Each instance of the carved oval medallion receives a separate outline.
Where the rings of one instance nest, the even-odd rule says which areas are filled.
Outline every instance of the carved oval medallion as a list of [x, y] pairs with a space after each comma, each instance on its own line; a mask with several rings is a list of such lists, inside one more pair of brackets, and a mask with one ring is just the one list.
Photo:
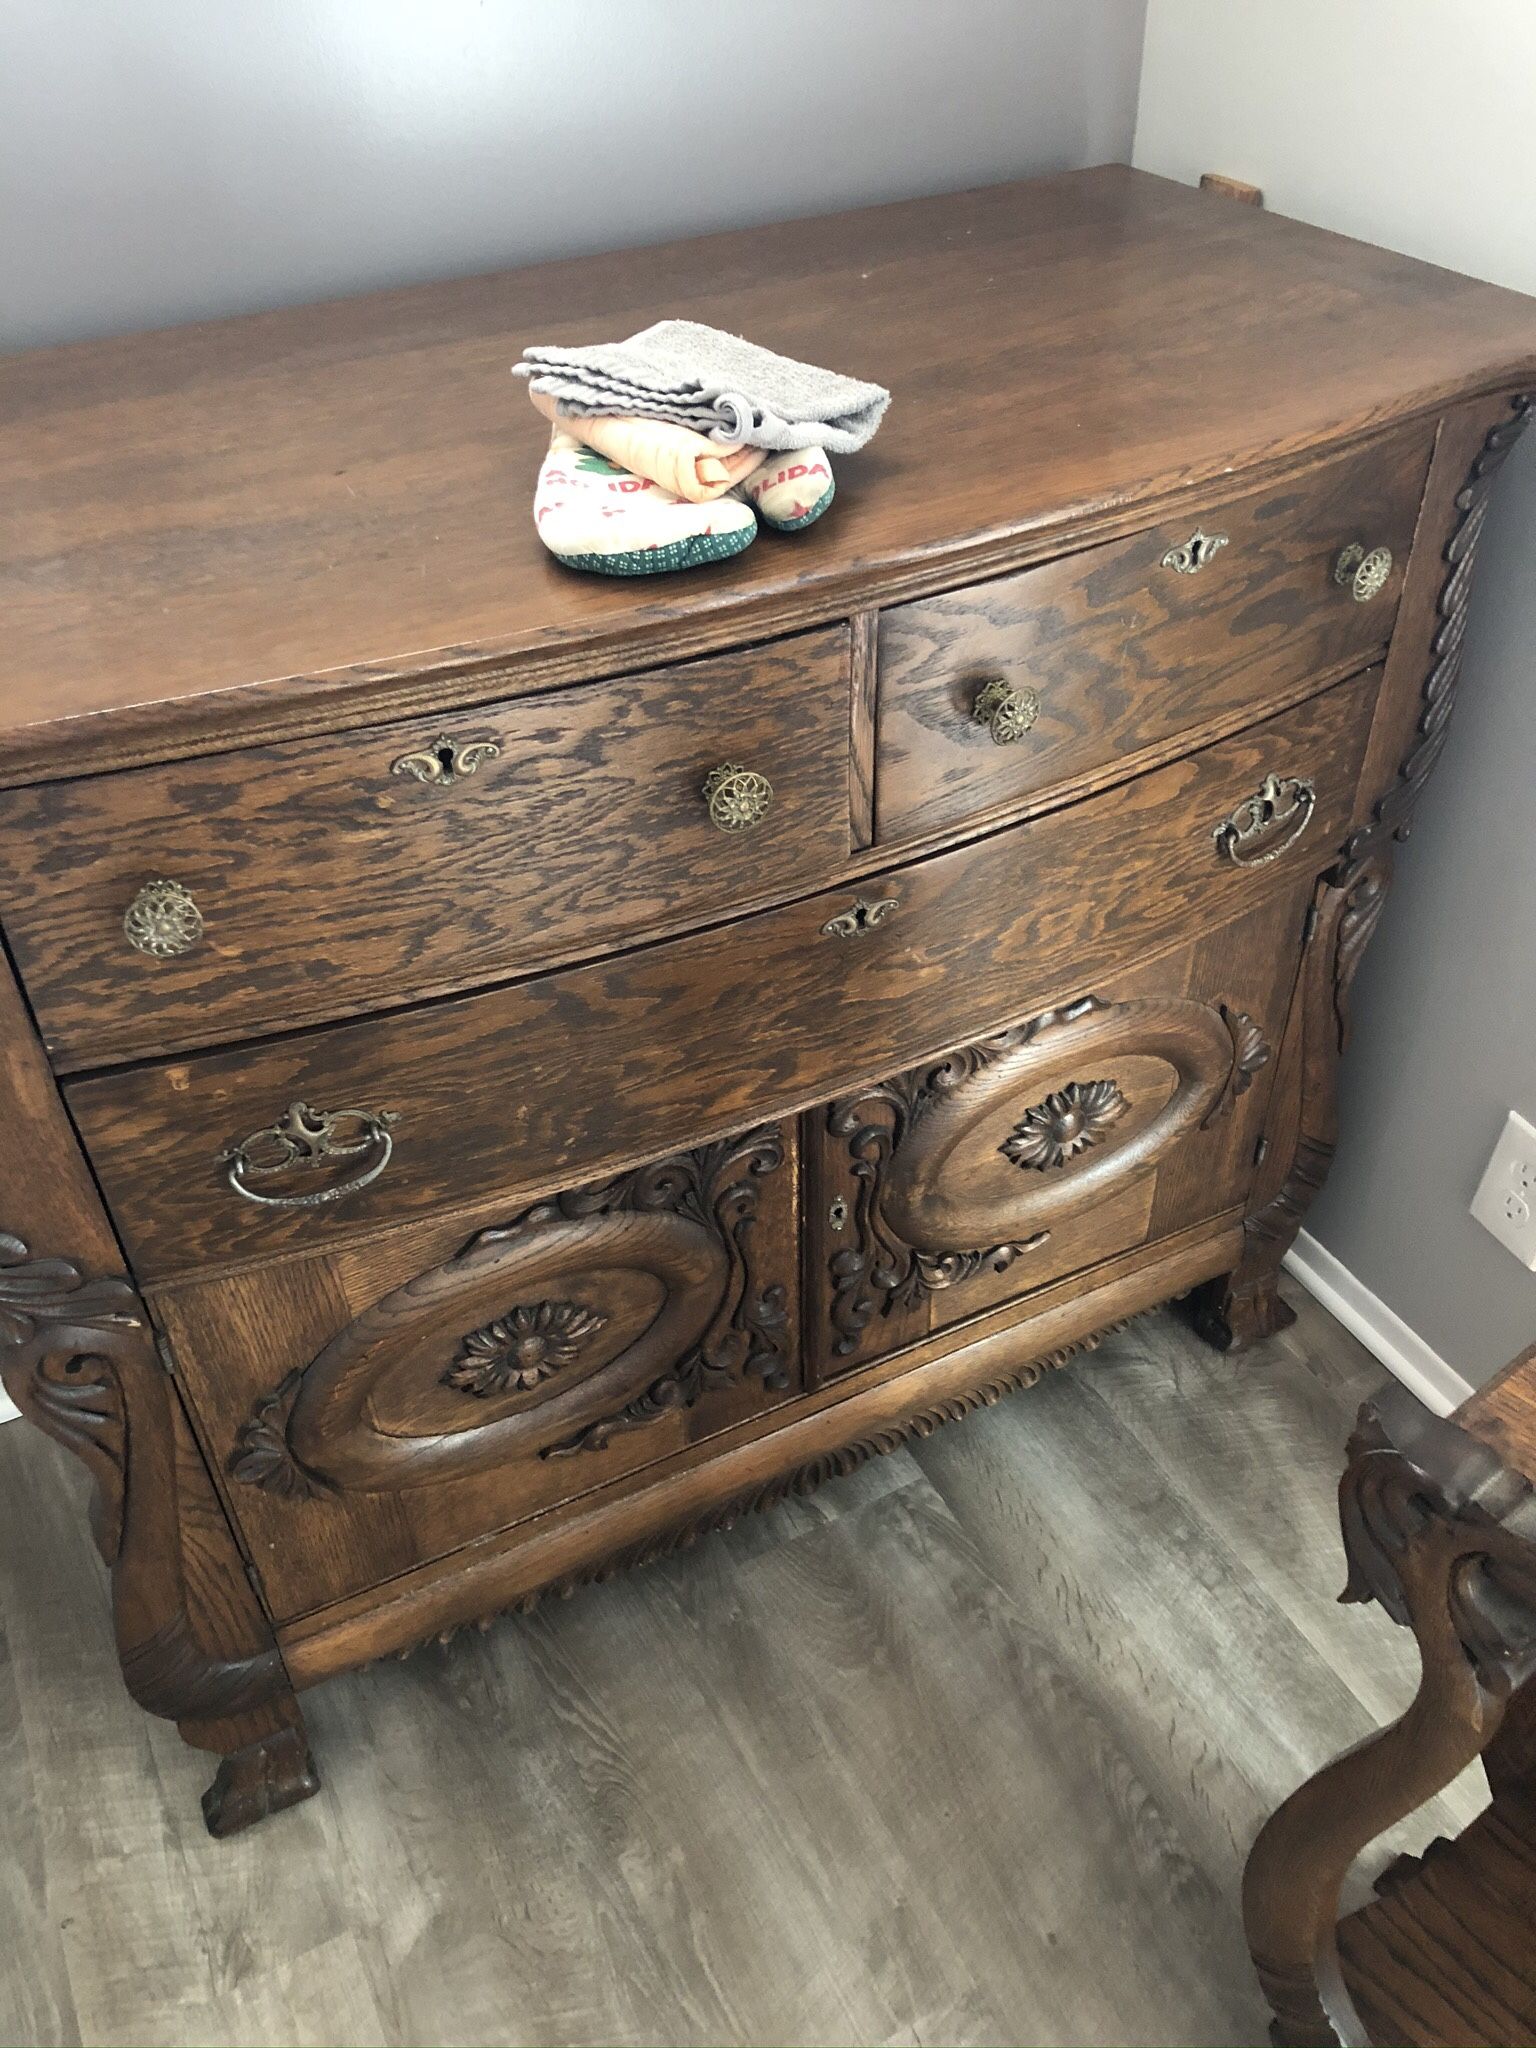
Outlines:
[[[514, 1457], [546, 1453], [650, 1389], [703, 1339], [726, 1291], [731, 1265], [718, 1235], [689, 1215], [622, 1212], [541, 1222], [524, 1233], [480, 1240], [461, 1256], [422, 1275], [376, 1303], [319, 1354], [303, 1375], [287, 1425], [287, 1442], [303, 1468], [334, 1487], [374, 1489], [414, 1485], [479, 1472]], [[480, 1399], [467, 1401], [459, 1378], [472, 1347], [489, 1369]], [[540, 1303], [552, 1310], [542, 1331], [537, 1326]], [[579, 1306], [579, 1316], [556, 1317], [553, 1309]], [[505, 1385], [496, 1385], [498, 1359], [506, 1363]]]
[[985, 1058], [955, 1059], [953, 1079], [935, 1090], [890, 1160], [883, 1191], [884, 1217], [906, 1242], [932, 1254], [963, 1245], [1024, 1241], [1127, 1187], [1157, 1166], [1175, 1144], [1205, 1119], [1228, 1085], [1234, 1065], [1233, 1039], [1220, 1011], [1191, 999], [1139, 1000], [1109, 1005], [1091, 997], [990, 1044]]

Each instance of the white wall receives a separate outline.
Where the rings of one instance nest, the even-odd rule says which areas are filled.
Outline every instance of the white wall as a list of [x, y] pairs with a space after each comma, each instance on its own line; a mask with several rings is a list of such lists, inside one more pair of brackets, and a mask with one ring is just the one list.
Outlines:
[[1129, 157], [1144, 0], [651, 0], [5, 0], [0, 9], [0, 349], [240, 311]]
[[[1536, 432], [1507, 464], [1486, 537], [1452, 736], [1399, 861], [1389, 908], [1357, 982], [1355, 1042], [1344, 1068], [1340, 1160], [1308, 1224], [1327, 1248], [1445, 1360], [1479, 1381], [1536, 1337], [1536, 1279], [1469, 1218], [1466, 1208], [1509, 1105], [1536, 1121]], [[1150, 0], [1134, 162], [1186, 181], [1211, 168], [1260, 184], [1271, 208], [1536, 295], [1536, 6], [1529, 0]]]

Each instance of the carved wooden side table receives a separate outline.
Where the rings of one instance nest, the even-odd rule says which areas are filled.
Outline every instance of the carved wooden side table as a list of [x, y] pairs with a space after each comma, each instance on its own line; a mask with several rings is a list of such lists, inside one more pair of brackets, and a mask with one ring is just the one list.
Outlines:
[[[1377, 1600], [1416, 1635], [1423, 1663], [1419, 1691], [1402, 1719], [1330, 1763], [1283, 1803], [1261, 1832], [1245, 1871], [1244, 1908], [1250, 1948], [1277, 2019], [1274, 2038], [1287, 2044], [1508, 2044], [1536, 2042], [1536, 1480], [1536, 1350], [1535, 1346], [1442, 1422], [1394, 1386], [1364, 1408], [1341, 1486], [1341, 1515], [1350, 1568], [1346, 1600]], [[1359, 1852], [1417, 1809], [1481, 1756], [1492, 1795], [1489, 1806], [1456, 1840], [1436, 1840], [1422, 1858], [1402, 1857], [1386, 1869], [1370, 1905], [1337, 1919], [1340, 1886]]]

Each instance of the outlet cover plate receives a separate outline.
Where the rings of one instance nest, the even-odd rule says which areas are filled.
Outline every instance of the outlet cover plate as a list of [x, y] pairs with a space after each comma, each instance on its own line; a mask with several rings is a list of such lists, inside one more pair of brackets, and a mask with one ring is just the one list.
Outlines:
[[1471, 1205], [1471, 1214], [1528, 1268], [1536, 1272], [1536, 1128], [1516, 1112], [1510, 1111]]

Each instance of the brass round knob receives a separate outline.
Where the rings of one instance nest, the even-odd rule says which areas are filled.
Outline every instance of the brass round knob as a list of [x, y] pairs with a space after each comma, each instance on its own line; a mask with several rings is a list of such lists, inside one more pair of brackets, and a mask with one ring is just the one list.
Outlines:
[[181, 884], [165, 879], [156, 879], [139, 888], [123, 917], [123, 931], [130, 945], [144, 954], [160, 959], [181, 956], [194, 948], [204, 932], [204, 919], [193, 897]]
[[1040, 697], [1032, 687], [1011, 685], [1001, 676], [988, 681], [978, 693], [972, 708], [972, 722], [989, 728], [992, 740], [999, 745], [1011, 744], [1025, 735], [1035, 724], [1041, 707]]
[[711, 822], [722, 831], [730, 833], [752, 829], [767, 815], [773, 800], [772, 785], [764, 775], [731, 762], [714, 768], [704, 783], [702, 792]]
[[1368, 602], [1380, 593], [1391, 576], [1394, 560], [1391, 549], [1379, 547], [1367, 551], [1360, 543], [1352, 543], [1341, 551], [1334, 564], [1334, 579], [1337, 584], [1348, 589], [1355, 602]]

